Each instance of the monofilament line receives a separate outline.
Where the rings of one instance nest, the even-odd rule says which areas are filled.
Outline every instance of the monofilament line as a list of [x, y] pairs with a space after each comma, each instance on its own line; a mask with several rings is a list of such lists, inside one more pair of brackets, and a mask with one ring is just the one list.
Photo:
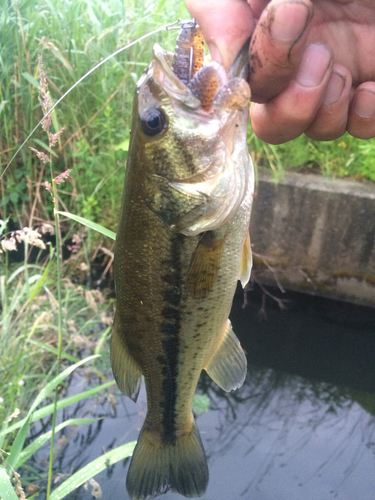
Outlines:
[[146, 38], [151, 36], [161, 31], [168, 30], [177, 26], [183, 25], [189, 23], [189, 21], [183, 21], [179, 19], [172, 23], [165, 25], [154, 30], [142, 36], [134, 41], [123, 47], [122, 47], [108, 56], [98, 63], [69, 88], [56, 102], [51, 108], [46, 116], [43, 117], [30, 133], [17, 150], [14, 154], [2, 173], [0, 175], [0, 180], [1, 180], [17, 155], [45, 119], [46, 117], [50, 115], [58, 104], [77, 86], [87, 77], [93, 73], [97, 69], [106, 62], [120, 53]]

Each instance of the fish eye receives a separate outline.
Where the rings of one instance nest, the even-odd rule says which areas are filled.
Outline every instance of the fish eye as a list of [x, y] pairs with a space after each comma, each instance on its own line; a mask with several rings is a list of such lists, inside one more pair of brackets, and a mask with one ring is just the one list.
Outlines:
[[142, 112], [141, 119], [141, 123], [142, 129], [145, 134], [149, 136], [155, 136], [159, 134], [164, 130], [166, 122], [165, 117], [162, 111], [156, 108], [147, 108]]

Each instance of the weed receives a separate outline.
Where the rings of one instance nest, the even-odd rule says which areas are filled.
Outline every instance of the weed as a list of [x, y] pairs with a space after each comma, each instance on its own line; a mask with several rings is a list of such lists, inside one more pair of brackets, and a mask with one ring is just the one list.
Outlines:
[[[45, 75], [52, 91], [59, 97], [94, 65], [119, 48], [162, 25], [188, 15], [182, 3], [171, 0], [137, 2], [133, 0], [118, 0], [108, 3], [97, 0], [71, 2], [67, 0], [24, 2], [17, 3], [13, 0], [0, 12], [0, 29], [5, 43], [0, 45], [0, 111], [3, 123], [0, 127], [0, 160], [3, 167], [41, 116], [37, 106], [38, 83], [33, 67], [40, 52], [48, 70]], [[153, 42], [162, 40], [158, 34], [151, 40], [146, 40], [140, 45], [136, 45], [99, 68], [78, 86], [65, 98], [52, 117], [52, 126], [57, 131], [65, 124], [64, 138], [59, 141], [57, 150], [52, 153], [41, 132], [36, 132], [30, 145], [41, 151], [54, 156], [54, 175], [73, 167], [75, 174], [58, 194], [65, 211], [94, 217], [95, 221], [101, 220], [108, 228], [115, 229], [116, 221], [114, 214], [118, 213], [127, 152], [120, 147], [128, 138], [134, 87], [134, 83], [148, 64]], [[44, 168], [25, 147], [12, 167], [0, 182], [1, 202], [0, 217], [5, 219], [10, 212], [16, 217], [19, 227], [35, 225], [33, 220], [50, 219], [52, 215], [50, 200], [42, 187]], [[164, 32], [162, 36], [164, 46], [174, 47], [175, 33]], [[38, 202], [33, 209], [35, 189]], [[94, 198], [100, 201], [95, 205]]]

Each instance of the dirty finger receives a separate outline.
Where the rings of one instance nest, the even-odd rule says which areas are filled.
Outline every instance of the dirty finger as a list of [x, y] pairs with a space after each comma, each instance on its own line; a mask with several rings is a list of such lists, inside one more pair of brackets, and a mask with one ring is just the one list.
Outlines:
[[261, 15], [253, 34], [250, 47], [250, 64], [251, 68], [250, 83], [253, 101], [264, 103], [275, 97], [286, 87], [297, 71], [302, 59], [309, 26], [313, 12], [313, 8], [310, 0], [275, 0], [270, 2]]
[[263, 104], [254, 102], [251, 107], [251, 119], [254, 133], [261, 139], [272, 144], [279, 144], [294, 139], [306, 131], [313, 121], [323, 102], [325, 92], [331, 76], [332, 64], [332, 54], [329, 48], [323, 44], [311, 44], [305, 49], [300, 67], [296, 76], [280, 94], [269, 102]]
[[362, 139], [367, 139], [375, 137], [375, 82], [365, 82], [357, 87], [352, 103], [350, 107], [347, 128], [348, 132], [353, 136]]

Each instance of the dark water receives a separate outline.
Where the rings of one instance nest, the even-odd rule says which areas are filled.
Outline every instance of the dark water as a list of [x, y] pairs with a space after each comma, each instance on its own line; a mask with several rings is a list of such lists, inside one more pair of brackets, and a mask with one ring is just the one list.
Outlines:
[[[287, 309], [281, 311], [275, 301], [268, 298], [264, 305], [258, 292], [249, 295], [250, 303], [243, 309], [243, 295], [236, 296], [231, 317], [234, 328], [248, 356], [249, 368], [245, 385], [235, 393], [225, 394], [206, 376], [202, 376], [197, 392], [207, 394], [211, 401], [209, 412], [198, 415], [197, 420], [209, 462], [210, 482], [204, 500], [375, 500], [375, 310], [318, 298], [288, 294], [284, 298]], [[64, 476], [71, 474], [107, 450], [136, 439], [146, 412], [145, 392], [141, 392], [137, 405], [123, 396], [117, 400], [117, 417], [108, 402], [65, 410], [64, 419], [74, 416], [88, 416], [89, 412], [108, 415], [103, 421], [80, 429], [70, 436], [55, 464]], [[103, 499], [129, 500], [125, 488], [125, 479], [129, 463], [128, 459], [95, 476], [103, 491]], [[92, 500], [92, 495], [81, 487], [67, 497], [72, 500]], [[161, 497], [166, 500], [183, 499], [178, 494], [169, 493]]]

